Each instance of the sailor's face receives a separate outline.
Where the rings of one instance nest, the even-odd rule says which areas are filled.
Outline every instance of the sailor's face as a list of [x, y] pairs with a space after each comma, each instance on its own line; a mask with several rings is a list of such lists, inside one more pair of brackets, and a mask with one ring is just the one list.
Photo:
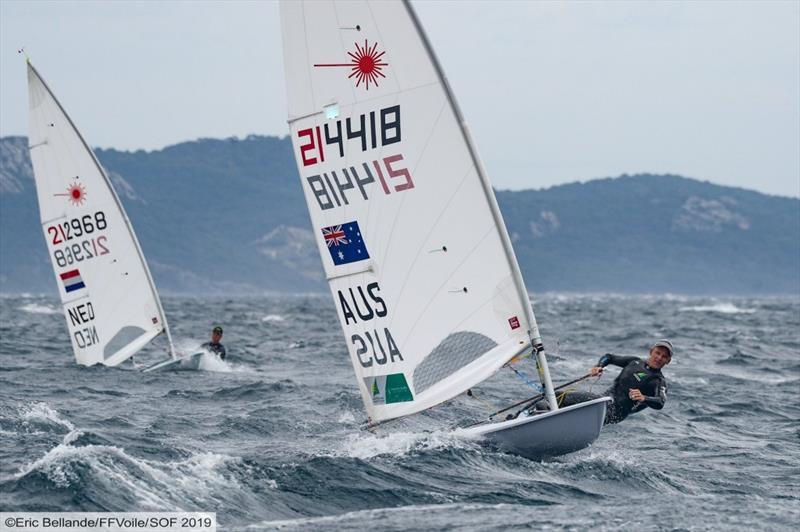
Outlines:
[[671, 358], [669, 352], [666, 348], [661, 346], [658, 346], [651, 349], [649, 355], [647, 363], [649, 367], [656, 369], [660, 369], [665, 366], [670, 362]]
[[211, 339], [212, 343], [219, 343], [222, 337], [222, 335], [221, 333], [212, 331]]

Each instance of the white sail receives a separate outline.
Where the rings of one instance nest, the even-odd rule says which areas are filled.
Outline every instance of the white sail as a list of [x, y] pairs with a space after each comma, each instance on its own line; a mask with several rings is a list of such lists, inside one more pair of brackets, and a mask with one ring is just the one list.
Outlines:
[[281, 16], [291, 138], [314, 231], [367, 412], [374, 422], [414, 413], [448, 400], [492, 375], [539, 336], [526, 290], [490, 185], [483, 173], [462, 118], [409, 5], [393, 1], [282, 1]]
[[132, 228], [120, 202], [100, 164], [52, 93], [32, 65], [28, 62], [29, 106], [29, 145], [38, 196], [40, 216], [77, 363], [85, 365], [102, 364], [114, 366], [131, 357], [162, 331], [170, 332], [149, 271]]

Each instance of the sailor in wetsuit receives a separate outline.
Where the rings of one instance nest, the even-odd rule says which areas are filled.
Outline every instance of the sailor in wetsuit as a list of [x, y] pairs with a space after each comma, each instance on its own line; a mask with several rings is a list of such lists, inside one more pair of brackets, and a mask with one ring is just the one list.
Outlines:
[[221, 359], [224, 360], [226, 356], [226, 350], [223, 344], [220, 343], [223, 333], [223, 329], [219, 326], [215, 326], [212, 331], [211, 337], [211, 341], [201, 345], [202, 348], [216, 355]]
[[[604, 355], [600, 358], [596, 367], [591, 368], [590, 373], [598, 377], [609, 364], [623, 368], [609, 389], [600, 395], [584, 392], [568, 392], [560, 404], [561, 407], [573, 405], [604, 396], [610, 396], [613, 400], [607, 407], [604, 423], [609, 424], [617, 423], [625, 419], [629, 414], [638, 412], [648, 407], [660, 410], [665, 405], [667, 385], [661, 369], [670, 362], [673, 354], [673, 346], [669, 340], [660, 340], [651, 347], [647, 361], [632, 356], [628, 357], [609, 354]], [[537, 410], [547, 406], [540, 403], [535, 406]]]

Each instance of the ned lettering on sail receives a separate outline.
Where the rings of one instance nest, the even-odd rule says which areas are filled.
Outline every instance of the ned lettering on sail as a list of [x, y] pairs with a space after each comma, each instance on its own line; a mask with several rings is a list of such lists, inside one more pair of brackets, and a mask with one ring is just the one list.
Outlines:
[[89, 301], [67, 308], [67, 314], [69, 317], [70, 330], [75, 329], [72, 334], [75, 341], [80, 348], [84, 348], [96, 344], [100, 342], [96, 327], [88, 324], [95, 320], [95, 315], [92, 303]]
[[165, 333], [172, 361], [177, 358], [158, 293], [138, 241], [121, 203], [106, 173], [73, 123], [33, 65], [27, 60], [29, 99], [29, 147], [38, 198], [41, 225], [56, 279], [75, 357], [78, 364], [117, 366], [130, 359], [157, 336]]

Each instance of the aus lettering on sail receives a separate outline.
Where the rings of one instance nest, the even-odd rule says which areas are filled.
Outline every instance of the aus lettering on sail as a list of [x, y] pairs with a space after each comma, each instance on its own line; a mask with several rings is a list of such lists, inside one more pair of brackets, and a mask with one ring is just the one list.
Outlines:
[[[348, 205], [357, 201], [367, 201], [376, 194], [390, 195], [414, 188], [414, 182], [401, 150], [402, 133], [400, 104], [377, 109], [343, 119], [338, 117], [338, 106], [327, 107], [324, 117], [329, 117], [324, 123], [297, 131], [295, 146], [303, 171], [316, 172], [304, 177], [304, 181], [313, 194], [320, 209], [324, 211]], [[391, 151], [385, 156], [386, 148], [399, 144], [396, 152]], [[361, 159], [356, 164], [345, 164], [344, 160], [350, 161]], [[379, 149], [383, 150], [380, 156], [370, 153]]]
[[[346, 335], [352, 343], [356, 357], [362, 367], [367, 368], [376, 365], [380, 366], [404, 360], [388, 327], [389, 307], [385, 299], [380, 293], [379, 282], [372, 282], [364, 286], [357, 283], [335, 289], [339, 306], [341, 322]], [[339, 225], [322, 228], [321, 235], [324, 240], [334, 267], [343, 266], [354, 263], [363, 263], [371, 258], [358, 222], [354, 220]]]
[[402, 355], [388, 327], [389, 315], [389, 308], [385, 300], [380, 293], [380, 287], [378, 282], [373, 282], [363, 286], [359, 285], [352, 287], [337, 290], [341, 314], [345, 330], [351, 333], [349, 337], [355, 351], [356, 357], [363, 368], [368, 368], [374, 365], [381, 366], [403, 361]]

